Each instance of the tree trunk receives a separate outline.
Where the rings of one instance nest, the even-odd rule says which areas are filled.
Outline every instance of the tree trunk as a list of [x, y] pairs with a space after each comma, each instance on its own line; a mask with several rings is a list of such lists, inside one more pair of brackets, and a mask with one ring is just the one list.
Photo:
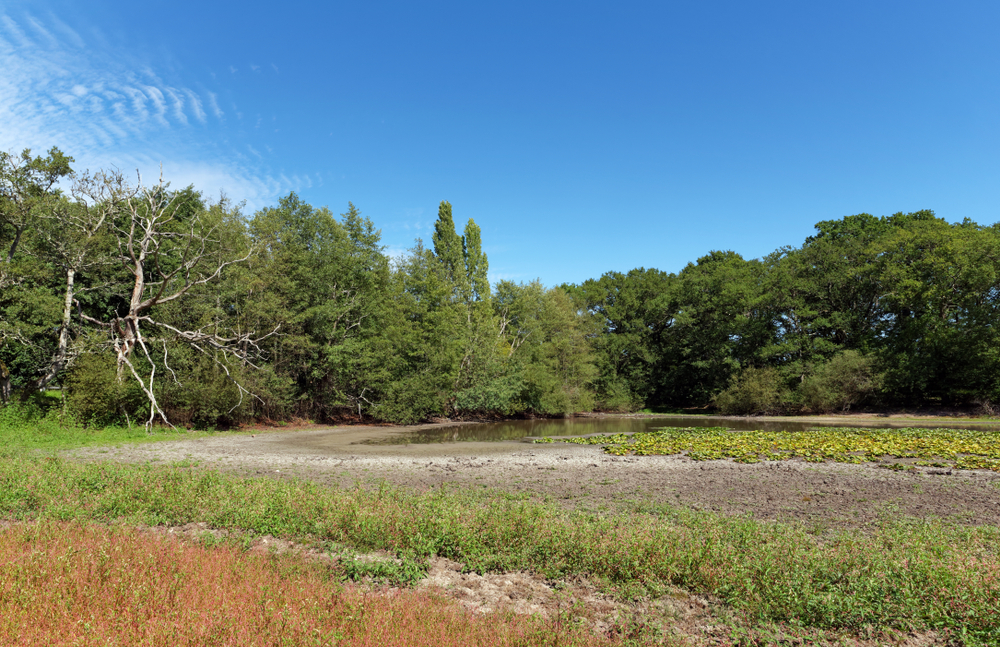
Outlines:
[[8, 252], [6, 261], [8, 264], [12, 263], [20, 240], [26, 226], [22, 225], [23, 226], [17, 227], [14, 239]]
[[0, 403], [6, 404], [10, 399], [12, 390], [9, 370], [4, 363], [0, 360]]
[[48, 369], [36, 383], [36, 390], [42, 390], [56, 377], [62, 372], [66, 365], [68, 356], [69, 332], [74, 293], [75, 275], [75, 270], [71, 268], [67, 270], [65, 300], [57, 347]]

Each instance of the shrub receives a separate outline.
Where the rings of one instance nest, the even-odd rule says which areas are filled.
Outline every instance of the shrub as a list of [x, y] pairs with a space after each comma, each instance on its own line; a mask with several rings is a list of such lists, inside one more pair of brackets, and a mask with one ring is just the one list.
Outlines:
[[[229, 366], [231, 378], [213, 358], [203, 355], [195, 355], [188, 349], [182, 349], [171, 358], [171, 366], [176, 373], [157, 382], [157, 398], [172, 424], [198, 428], [228, 427], [245, 418], [253, 402], [253, 398], [247, 395], [242, 396], [235, 382], [246, 383], [240, 365]], [[219, 361], [227, 361], [223, 356]]]
[[775, 368], [755, 368], [751, 367], [745, 369], [735, 378], [727, 389], [713, 397], [713, 404], [725, 415], [749, 415], [754, 414], [763, 415], [780, 412], [787, 407], [789, 399], [789, 390]]
[[132, 420], [143, 419], [142, 409], [148, 412], [148, 405], [142, 392], [130, 376], [126, 379], [118, 380], [115, 359], [109, 355], [101, 354], [86, 354], [79, 358], [66, 378], [67, 398], [68, 408], [75, 418], [83, 423], [98, 427], [112, 425], [125, 421], [126, 416], [132, 416]]
[[864, 355], [852, 350], [845, 350], [833, 356], [828, 363], [822, 365], [803, 382], [800, 392], [803, 405], [807, 408], [816, 412], [845, 411], [873, 396], [879, 388], [880, 376], [875, 372], [874, 357]]
[[43, 409], [39, 398], [31, 398], [27, 400], [15, 399], [5, 405], [0, 405], [0, 428], [9, 428], [25, 426], [36, 422], [44, 417], [45, 413]]
[[625, 413], [635, 411], [642, 408], [642, 400], [633, 393], [624, 378], [618, 377], [608, 381], [602, 385], [596, 405], [597, 409], [608, 412]]
[[456, 412], [512, 415], [520, 413], [526, 408], [521, 399], [525, 384], [518, 373], [493, 376], [485, 376], [476, 383], [460, 391], [456, 394], [453, 406]]

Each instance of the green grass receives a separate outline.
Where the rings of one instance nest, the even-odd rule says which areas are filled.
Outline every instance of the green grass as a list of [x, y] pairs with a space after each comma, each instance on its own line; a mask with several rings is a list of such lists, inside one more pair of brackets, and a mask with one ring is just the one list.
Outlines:
[[[806, 431], [736, 431], [721, 427], [688, 428], [666, 427], [651, 431], [632, 434], [597, 435], [580, 438], [540, 439], [534, 442], [561, 442], [604, 445], [605, 452], [615, 455], [665, 455], [682, 454], [694, 460], [732, 459], [742, 463], [800, 458], [810, 462], [834, 462], [849, 463], [878, 462], [888, 459], [912, 459], [915, 465], [1000, 471], [1000, 431], [976, 430], [911, 428], [889, 429], [863, 428], [822, 428]], [[892, 463], [898, 469], [905, 469], [904, 463]]]
[[44, 411], [35, 403], [8, 405], [0, 408], [0, 447], [11, 449], [60, 450], [91, 446], [154, 442], [168, 440], [189, 439], [236, 432], [221, 432], [213, 429], [201, 430], [191, 430], [181, 427], [173, 428], [161, 426], [155, 426], [148, 430], [141, 424], [110, 426], [83, 426], [69, 416], [63, 414], [58, 406], [53, 406]]
[[0, 461], [0, 515], [8, 518], [179, 525], [203, 521], [216, 528], [305, 540], [330, 547], [390, 551], [412, 570], [433, 554], [453, 559], [478, 572], [529, 570], [554, 579], [586, 574], [622, 595], [660, 593], [672, 585], [718, 598], [751, 623], [836, 630], [944, 630], [967, 645], [1000, 643], [1000, 529], [992, 527], [962, 528], [936, 521], [887, 520], [868, 533], [829, 531], [819, 537], [803, 525], [771, 523], [661, 506], [605, 517], [576, 512], [498, 492], [486, 494], [440, 489], [422, 495], [390, 488], [339, 490], [307, 482], [241, 478], [183, 466], [131, 466], [107, 463], [79, 464], [41, 455], [11, 454]]

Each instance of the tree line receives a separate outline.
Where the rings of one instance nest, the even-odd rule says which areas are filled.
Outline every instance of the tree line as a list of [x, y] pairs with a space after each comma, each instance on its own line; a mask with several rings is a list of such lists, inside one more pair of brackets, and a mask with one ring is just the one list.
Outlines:
[[643, 268], [549, 289], [537, 282], [490, 284], [480, 228], [470, 218], [459, 233], [450, 203], [442, 201], [429, 248], [421, 241], [399, 258], [388, 258], [375, 225], [352, 204], [339, 216], [290, 194], [251, 215], [228, 199], [211, 200], [191, 187], [176, 190], [163, 180], [148, 185], [117, 172], [75, 173], [72, 159], [55, 147], [43, 155], [0, 153], [0, 400], [5, 406], [40, 407], [56, 401], [81, 424], [231, 425], [254, 419], [332, 420], [353, 417], [405, 423], [445, 417], [552, 415], [598, 410], [709, 408], [737, 414], [840, 410], [863, 406], [990, 406], [1000, 400], [1000, 346], [997, 342], [1000, 229], [967, 221], [952, 225], [928, 211], [880, 217], [863, 214], [822, 222], [800, 248], [781, 248], [765, 258], [747, 260], [733, 252], [712, 252], [675, 274]]

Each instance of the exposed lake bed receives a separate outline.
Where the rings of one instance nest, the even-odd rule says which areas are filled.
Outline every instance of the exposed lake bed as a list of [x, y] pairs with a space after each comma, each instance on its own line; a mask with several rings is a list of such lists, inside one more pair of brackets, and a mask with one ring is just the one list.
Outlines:
[[[349, 426], [228, 434], [204, 438], [75, 450], [67, 454], [83, 459], [165, 463], [187, 461], [202, 467], [275, 478], [301, 478], [342, 487], [369, 486], [382, 482], [419, 491], [443, 486], [495, 490], [555, 500], [568, 507], [597, 511], [660, 505], [677, 505], [763, 519], [796, 520], [822, 526], [864, 526], [887, 514], [924, 518], [941, 518], [963, 524], [1000, 524], [1000, 474], [988, 471], [923, 468], [899, 473], [870, 464], [814, 463], [792, 460], [744, 464], [728, 460], [696, 461], [680, 456], [609, 456], [598, 447], [558, 443], [533, 445], [524, 438], [636, 431], [671, 425], [691, 425], [691, 417], [603, 416], [562, 420], [520, 421], [477, 425], [449, 423], [403, 427]], [[824, 425], [967, 426], [975, 421], [873, 420], [833, 417], [820, 420], [736, 420], [745, 424]], [[697, 417], [701, 425], [720, 424], [717, 418]]]

